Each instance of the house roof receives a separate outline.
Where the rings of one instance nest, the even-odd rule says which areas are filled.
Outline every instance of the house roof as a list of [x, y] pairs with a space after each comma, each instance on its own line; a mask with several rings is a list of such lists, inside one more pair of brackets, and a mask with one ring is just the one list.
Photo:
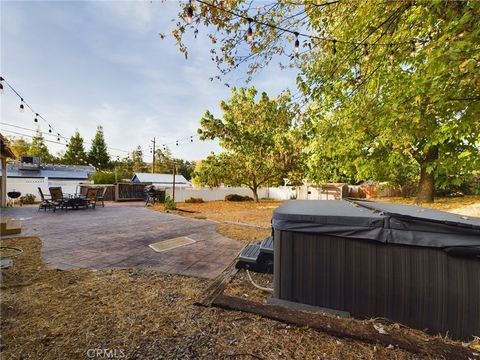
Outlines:
[[[131, 181], [134, 182], [141, 182], [159, 184], [173, 184], [173, 174], [162, 174], [156, 173], [152, 174], [150, 173], [135, 173]], [[179, 185], [188, 185], [189, 183], [183, 175], [175, 175], [175, 183]]]
[[81, 180], [87, 180], [91, 174], [95, 172], [94, 168], [90, 166], [78, 165], [41, 165], [38, 169], [32, 170], [22, 170], [21, 163], [15, 162], [7, 165], [7, 176], [11, 178], [43, 178], [47, 177], [51, 179], [58, 179]]
[[14, 159], [16, 158], [13, 152], [8, 145], [5, 138], [1, 133], [0, 135], [0, 154], [2, 158], [9, 158]]

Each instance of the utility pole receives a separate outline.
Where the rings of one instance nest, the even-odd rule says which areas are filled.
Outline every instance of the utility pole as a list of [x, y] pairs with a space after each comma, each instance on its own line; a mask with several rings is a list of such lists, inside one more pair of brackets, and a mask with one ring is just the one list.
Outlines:
[[174, 161], [173, 170], [173, 186], [172, 199], [174, 203], [175, 201], [175, 192], [176, 178], [175, 180], [176, 174], [176, 165]]
[[152, 174], [155, 173], [155, 136], [152, 141], [153, 143], [153, 148], [152, 152], [153, 156], [152, 167]]

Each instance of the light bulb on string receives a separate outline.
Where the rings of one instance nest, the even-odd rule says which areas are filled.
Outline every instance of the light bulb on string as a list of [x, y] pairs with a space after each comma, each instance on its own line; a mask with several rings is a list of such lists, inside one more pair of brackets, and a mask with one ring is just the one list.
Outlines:
[[35, 124], [36, 123], [38, 123], [38, 118], [39, 114], [37, 112], [34, 119]]
[[60, 137], [57, 137], [57, 141], [60, 141]]
[[248, 18], [249, 28], [248, 26], [247, 34], [246, 38], [248, 42], [251, 42], [253, 39], [253, 30], [251, 26], [251, 24], [253, 21], [253, 19], [252, 18]]
[[410, 55], [411, 57], [415, 57], [416, 55], [416, 45], [414, 40], [412, 40], [411, 43], [411, 50]]
[[24, 112], [25, 111], [25, 107], [23, 103], [23, 98], [21, 98], [21, 103], [19, 108], [20, 112]]
[[2, 82], [3, 81], [4, 81], [3, 77], [0, 77], [0, 93], [3, 93], [4, 89]]
[[300, 43], [298, 38], [299, 34], [300, 33], [296, 32], [294, 33], [296, 38], [295, 37], [294, 49], [294, 53], [296, 54], [300, 53], [299, 52]]
[[335, 56], [337, 51], [336, 46], [337, 40], [333, 40], [333, 53]]
[[176, 143], [176, 146], [178, 146], [178, 140]]
[[193, 10], [192, 3], [193, 2], [189, 1], [189, 7], [188, 7], [186, 16], [186, 20], [188, 24], [191, 24], [193, 20]]
[[364, 60], [367, 61], [370, 59], [370, 56], [368, 48], [368, 44], [365, 43], [364, 46]]
[[193, 144], [193, 136], [191, 136], [191, 141]]
[[389, 53], [389, 57], [390, 61], [393, 61], [395, 57], [393, 49], [393, 47], [390, 43], [389, 47], [390, 49]]

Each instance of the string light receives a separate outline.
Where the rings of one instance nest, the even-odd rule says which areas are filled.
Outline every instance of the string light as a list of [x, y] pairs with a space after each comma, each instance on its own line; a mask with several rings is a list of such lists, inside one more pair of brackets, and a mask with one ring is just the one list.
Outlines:
[[25, 108], [23, 102], [23, 98], [21, 98], [21, 103], [19, 108], [20, 112], [24, 112], [25, 110]]
[[395, 57], [393, 49], [393, 46], [392, 45], [388, 46], [390, 47], [389, 58], [392, 62], [393, 61]]
[[416, 55], [416, 45], [414, 40], [411, 40], [411, 51], [410, 55], [411, 57], [415, 57]]
[[369, 51], [368, 48], [368, 44], [364, 44], [364, 60], [367, 61], [370, 59]]
[[194, 142], [193, 137], [192, 135], [190, 139], [191, 143], [193, 143]]
[[294, 52], [296, 54], [298, 54], [300, 45], [299, 39], [298, 38], [299, 34], [300, 33], [296, 32], [293, 34], [295, 35]]
[[252, 18], [248, 18], [247, 21], [248, 19], [249, 26], [247, 32], [247, 36], [246, 38], [248, 42], [251, 42], [253, 39], [253, 30], [251, 26], [251, 24], [253, 20]]
[[335, 56], [337, 51], [336, 46], [337, 40], [333, 40], [333, 53]]
[[39, 114], [37, 112], [35, 115], [34, 122], [37, 123], [38, 123], [38, 118]]
[[189, 2], [189, 6], [187, 10], [186, 20], [188, 24], [191, 24], [193, 20], [193, 9], [191, 0]]
[[[335, 39], [327, 37], [298, 32], [275, 24], [260, 20], [256, 20], [248, 16], [241, 13], [238, 13], [229, 9], [225, 9], [222, 0], [218, 5], [204, 0], [196, 0], [197, 2], [206, 6], [214, 8], [231, 15], [237, 18], [249, 21], [249, 26], [252, 23], [271, 28], [283, 33], [293, 34], [298, 39], [299, 36], [320, 41], [335, 42], [347, 44], [351, 44], [357, 46], [364, 44], [372, 46], [387, 46], [392, 45], [408, 44], [410, 41], [406, 41], [394, 43], [389, 42], [385, 43], [378, 42], [366, 43], [364, 41], [352, 40], [345, 40]], [[190, 15], [193, 19], [193, 9], [191, 6], [191, 0], [190, 1], [190, 5], [187, 12], [187, 22]], [[417, 41], [423, 42], [426, 40], [416, 39]], [[300, 45], [298, 41], [298, 50]]]
[[2, 82], [3, 81], [3, 77], [0, 77], [0, 93], [3, 93], [4, 89]]

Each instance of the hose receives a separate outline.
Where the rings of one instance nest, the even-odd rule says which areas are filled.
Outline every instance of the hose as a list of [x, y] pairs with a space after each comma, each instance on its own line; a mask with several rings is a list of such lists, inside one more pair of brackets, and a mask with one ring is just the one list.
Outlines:
[[269, 292], [273, 292], [273, 288], [268, 288], [257, 285], [253, 280], [248, 270], [246, 270], [248, 277], [253, 286], [263, 291]]

